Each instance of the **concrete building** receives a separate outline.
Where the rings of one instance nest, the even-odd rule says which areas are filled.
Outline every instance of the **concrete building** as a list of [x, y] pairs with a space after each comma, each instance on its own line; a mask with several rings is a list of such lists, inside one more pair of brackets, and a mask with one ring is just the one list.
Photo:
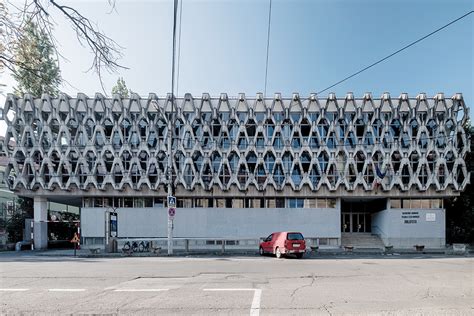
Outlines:
[[464, 158], [470, 147], [463, 125], [469, 117], [461, 93], [447, 99], [442, 93], [430, 98], [423, 94], [411, 99], [405, 93], [394, 99], [387, 93], [376, 99], [369, 93], [358, 99], [349, 93], [343, 99], [331, 94], [323, 99], [314, 94], [304, 98], [295, 93], [290, 99], [277, 94], [272, 98], [239, 96], [233, 99], [224, 94], [219, 97], [186, 95], [176, 100], [173, 129], [171, 95], [161, 98], [151, 93], [147, 99], [134, 94], [129, 98], [78, 95], [74, 99], [64, 94], [54, 99], [45, 94], [41, 98], [8, 96], [2, 115], [8, 126], [4, 142], [17, 141], [14, 148], [2, 146], [9, 161], [5, 172], [11, 189], [20, 195], [35, 197], [35, 243], [37, 247], [46, 247], [46, 204], [50, 201], [80, 206], [83, 244], [104, 244], [106, 209], [115, 209], [118, 214], [118, 236], [142, 238], [167, 237], [167, 211], [165, 203], [167, 192], [168, 133], [172, 132], [172, 181], [179, 206], [174, 223], [174, 236], [186, 238], [258, 238], [279, 230], [297, 230], [321, 246], [340, 246], [345, 237], [364, 233], [375, 235], [386, 245], [402, 248], [420, 244], [430, 247], [445, 247], [445, 213], [443, 198], [459, 195], [469, 180]]

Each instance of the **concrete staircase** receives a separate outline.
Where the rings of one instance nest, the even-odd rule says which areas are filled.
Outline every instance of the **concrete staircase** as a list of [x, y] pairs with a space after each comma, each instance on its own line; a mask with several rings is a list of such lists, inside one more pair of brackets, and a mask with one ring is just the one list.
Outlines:
[[341, 245], [344, 249], [344, 247], [353, 247], [353, 249], [367, 249], [367, 250], [371, 249], [384, 250], [385, 247], [380, 237], [376, 235], [372, 235], [371, 233], [342, 233], [341, 240]]

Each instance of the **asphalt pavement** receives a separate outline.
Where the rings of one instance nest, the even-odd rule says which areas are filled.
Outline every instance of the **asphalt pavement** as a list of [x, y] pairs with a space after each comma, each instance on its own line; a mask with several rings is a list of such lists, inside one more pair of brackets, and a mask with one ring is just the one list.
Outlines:
[[40, 256], [34, 253], [0, 253], [0, 314], [23, 314], [46, 315], [66, 314], [210, 315], [337, 315], [348, 314], [365, 315], [369, 314], [402, 315], [424, 314], [429, 315], [471, 315], [474, 311], [474, 263], [472, 257], [436, 255], [410, 255], [392, 256], [370, 255], [347, 255], [297, 259], [279, 259], [269, 256], [208, 256], [81, 258], [58, 256]]

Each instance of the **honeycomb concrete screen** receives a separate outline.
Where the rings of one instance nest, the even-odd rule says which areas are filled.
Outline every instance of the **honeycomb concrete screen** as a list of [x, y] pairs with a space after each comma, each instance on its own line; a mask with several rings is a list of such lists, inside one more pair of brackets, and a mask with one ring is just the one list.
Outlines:
[[[377, 99], [368, 93], [359, 98], [350, 93], [341, 98], [331, 94], [323, 99], [314, 94], [303, 97], [295, 93], [290, 98], [275, 94], [273, 98], [265, 98], [260, 94], [250, 98], [241, 93], [236, 97], [203, 95], [198, 98], [188, 94], [172, 103], [171, 95], [161, 98], [152, 93], [146, 98], [133, 94], [130, 98], [78, 95], [72, 98], [66, 95], [34, 97], [26, 95], [22, 98], [9, 95], [1, 114], [8, 127], [1, 151], [9, 159], [5, 176], [11, 189], [21, 195], [55, 201], [74, 196], [82, 207], [93, 208], [122, 207], [130, 212], [135, 208], [162, 208], [167, 186], [171, 180], [178, 198], [178, 208], [202, 208], [204, 217], [211, 208], [251, 208], [258, 214], [260, 208], [286, 208], [287, 214], [278, 213], [280, 218], [297, 218], [296, 222], [305, 222], [292, 208], [333, 209], [342, 222], [330, 221], [337, 231], [336, 238], [348, 227], [370, 232], [370, 218], [390, 207], [390, 201], [416, 198], [431, 200], [459, 194], [468, 183], [469, 177], [464, 158], [469, 149], [469, 141], [463, 126], [469, 116], [461, 94], [446, 97], [440, 93], [431, 98], [422, 93], [411, 99], [406, 93], [394, 99], [387, 92]], [[363, 208], [368, 217], [348, 217], [349, 224], [344, 224], [344, 213], [351, 212], [369, 202], [378, 205], [371, 209]], [[168, 139], [171, 135], [172, 166], [168, 166]], [[216, 226], [226, 213], [212, 212]], [[84, 222], [103, 221], [103, 214]], [[253, 218], [257, 223], [272, 215]], [[38, 210], [38, 218], [44, 219], [44, 210]], [[315, 221], [315, 234], [318, 225], [325, 226], [324, 222]], [[225, 227], [218, 227], [219, 234], [225, 235]], [[432, 235], [439, 239], [439, 231]]]

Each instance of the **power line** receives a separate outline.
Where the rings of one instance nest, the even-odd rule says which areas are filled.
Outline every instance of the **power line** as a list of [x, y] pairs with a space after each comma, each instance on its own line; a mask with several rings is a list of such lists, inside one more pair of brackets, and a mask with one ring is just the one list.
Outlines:
[[266, 97], [267, 84], [268, 70], [269, 50], [270, 35], [271, 25], [271, 14], [272, 4], [272, 0], [269, 0], [269, 10], [268, 21], [267, 38], [266, 57], [265, 79], [264, 93], [264, 97]]
[[182, 5], [183, 1], [181, 0], [180, 2], [179, 21], [179, 25], [178, 44], [178, 57], [177, 68], [176, 91], [176, 95], [178, 98], [179, 94], [179, 83], [180, 69], [180, 65], [181, 45], [181, 41], [182, 17]]
[[386, 60], [391, 57], [416, 44], [429, 37], [449, 26], [455, 23], [473, 13], [474, 13], [474, 11], [471, 11], [467, 13], [456, 19], [441, 27], [430, 33], [415, 41], [411, 43], [383, 58], [360, 70], [331, 85], [324, 89], [316, 93], [319, 94], [326, 91], [331, 88], [338, 85], [359, 74]]

